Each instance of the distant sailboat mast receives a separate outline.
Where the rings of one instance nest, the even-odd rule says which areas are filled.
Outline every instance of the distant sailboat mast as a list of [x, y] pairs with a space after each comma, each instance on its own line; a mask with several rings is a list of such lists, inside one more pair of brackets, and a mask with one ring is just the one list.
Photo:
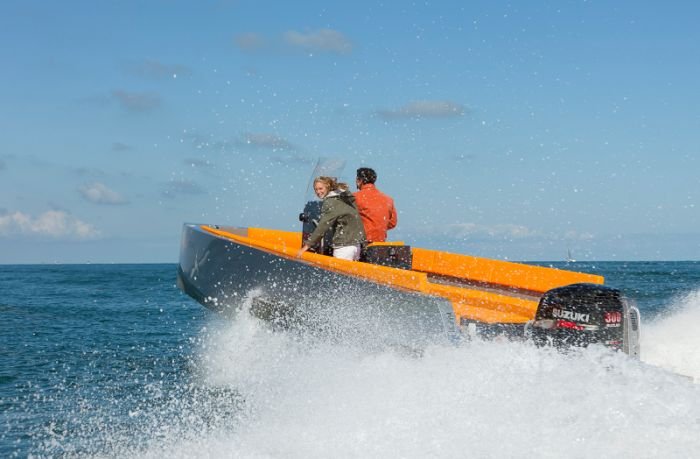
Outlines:
[[571, 251], [569, 248], [567, 251], [567, 256], [566, 261], [569, 262], [574, 262], [576, 261], [572, 256]]

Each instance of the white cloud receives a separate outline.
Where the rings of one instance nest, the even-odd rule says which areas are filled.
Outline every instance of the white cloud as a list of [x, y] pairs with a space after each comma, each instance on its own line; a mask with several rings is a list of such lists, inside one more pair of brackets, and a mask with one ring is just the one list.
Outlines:
[[353, 45], [349, 38], [336, 30], [330, 29], [321, 29], [305, 32], [301, 32], [294, 30], [287, 31], [280, 37], [268, 38], [258, 33], [253, 32], [240, 34], [233, 38], [234, 44], [242, 51], [251, 53], [266, 52], [291, 51], [300, 50], [305, 52], [314, 53], [348, 54], [352, 53]]
[[174, 179], [167, 183], [162, 193], [162, 196], [173, 200], [177, 195], [200, 195], [206, 193], [204, 189], [197, 183], [189, 179]]
[[521, 225], [509, 224], [481, 225], [474, 223], [460, 223], [456, 224], [447, 225], [445, 232], [456, 237], [477, 236], [493, 238], [515, 238], [513, 239], [535, 237], [539, 233]]
[[168, 64], [153, 60], [146, 60], [139, 62], [134, 62], [128, 65], [129, 70], [137, 75], [148, 78], [160, 79], [169, 78], [176, 78], [180, 75], [188, 75], [192, 73], [191, 69], [186, 66], [178, 64]]
[[112, 95], [122, 106], [125, 110], [132, 112], [145, 112], [153, 110], [161, 105], [161, 99], [157, 94], [147, 93], [130, 92], [122, 90], [113, 90]]
[[117, 205], [122, 204], [126, 204], [128, 201], [116, 192], [110, 189], [103, 184], [98, 182], [94, 182], [83, 186], [79, 189], [80, 194], [88, 201], [98, 204]]
[[294, 51], [299, 50], [310, 53], [327, 53], [348, 55], [353, 49], [353, 43], [343, 34], [336, 30], [325, 28], [317, 30], [304, 32], [292, 30], [286, 32], [280, 37], [268, 38], [261, 34], [252, 32], [240, 34], [234, 37], [234, 45], [245, 52], [254, 53], [265, 52]]
[[570, 240], [581, 241], [589, 241], [595, 239], [595, 235], [591, 233], [585, 232], [581, 232], [573, 230], [569, 230], [564, 235], [564, 239]]
[[396, 109], [385, 109], [377, 111], [378, 115], [387, 120], [410, 118], [437, 118], [458, 117], [463, 115], [466, 111], [463, 105], [448, 101], [441, 101], [423, 100], [421, 101], [414, 101]]
[[213, 163], [207, 159], [191, 158], [185, 158], [183, 161], [184, 164], [193, 168], [210, 168], [214, 166], [214, 163]]
[[246, 33], [238, 35], [234, 39], [234, 43], [241, 49], [245, 51], [257, 51], [263, 49], [267, 44], [265, 38], [259, 34], [255, 33]]
[[114, 142], [112, 145], [112, 151], [119, 152], [127, 151], [133, 149], [133, 147], [127, 144], [120, 142]]
[[286, 32], [284, 36], [284, 41], [289, 45], [311, 51], [325, 52], [329, 52], [341, 54], [346, 54], [352, 51], [353, 46], [349, 39], [339, 32], [331, 29], [319, 29], [321, 30], [306, 33], [291, 31]]
[[270, 157], [270, 162], [290, 166], [301, 166], [308, 167], [313, 166], [314, 160], [302, 156], [300, 155], [293, 154], [289, 155], [274, 155]]
[[242, 146], [271, 149], [272, 150], [293, 150], [294, 146], [286, 140], [273, 134], [263, 133], [245, 133], [241, 142]]
[[4, 213], [0, 214], [0, 236], [11, 236], [15, 235], [26, 236], [34, 236], [56, 238], [78, 239], [82, 240], [87, 239], [93, 239], [99, 237], [100, 233], [93, 225], [82, 221], [61, 210], [51, 210], [43, 213], [36, 217], [18, 211], [11, 213]]

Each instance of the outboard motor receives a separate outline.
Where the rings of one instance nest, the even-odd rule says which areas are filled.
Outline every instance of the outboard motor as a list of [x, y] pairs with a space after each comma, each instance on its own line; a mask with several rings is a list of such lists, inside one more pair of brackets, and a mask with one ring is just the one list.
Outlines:
[[620, 350], [634, 357], [639, 358], [640, 315], [638, 309], [619, 290], [596, 284], [579, 283], [557, 288], [547, 291], [540, 300], [534, 321], [528, 325], [528, 334], [538, 346], [550, 344], [558, 348], [577, 346], [583, 347], [597, 343], [616, 350]]

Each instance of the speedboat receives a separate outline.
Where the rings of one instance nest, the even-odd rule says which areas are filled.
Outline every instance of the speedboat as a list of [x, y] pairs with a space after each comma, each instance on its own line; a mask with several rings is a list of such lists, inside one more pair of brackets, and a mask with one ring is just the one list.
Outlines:
[[419, 348], [435, 343], [452, 342], [475, 337], [529, 339], [541, 345], [582, 346], [597, 343], [639, 357], [639, 312], [632, 302], [616, 289], [605, 286], [603, 276], [408, 246], [400, 242], [373, 244], [368, 247], [366, 261], [349, 261], [318, 253], [306, 252], [298, 259], [297, 253], [302, 244], [303, 232], [247, 227], [235, 227], [201, 224], [184, 224], [178, 270], [178, 284], [181, 290], [208, 308], [231, 315], [248, 313], [278, 328], [303, 330], [317, 335], [375, 345], [392, 345]]
[[413, 247], [402, 242], [372, 244], [365, 249], [363, 261], [350, 261], [331, 257], [328, 241], [297, 257], [299, 248], [313, 230], [320, 215], [321, 203], [311, 194], [313, 178], [321, 175], [341, 177], [344, 160], [319, 160], [309, 180], [305, 209], [299, 218], [303, 223], [300, 231], [187, 223], [183, 227], [178, 272], [178, 284], [181, 290], [205, 306], [234, 317], [247, 313], [270, 324], [273, 329], [293, 330], [342, 342], [360, 343], [364, 346], [395, 346], [420, 349], [431, 344], [478, 338], [528, 339], [539, 345], [551, 344], [562, 348], [599, 344], [639, 357], [639, 311], [621, 291], [604, 285], [604, 278], [598, 275]]

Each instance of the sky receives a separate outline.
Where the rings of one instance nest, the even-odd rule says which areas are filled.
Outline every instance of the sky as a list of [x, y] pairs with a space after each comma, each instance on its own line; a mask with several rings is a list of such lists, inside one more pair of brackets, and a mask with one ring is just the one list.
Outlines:
[[129, 1], [120, 2], [5, 0], [0, 11], [0, 263], [174, 263], [178, 260], [183, 222], [301, 230], [297, 217], [307, 199], [309, 180], [319, 157], [346, 161], [340, 178], [353, 184], [356, 167], [373, 167], [379, 175], [377, 186], [395, 199], [400, 221], [389, 237], [416, 246], [516, 261], [561, 261], [569, 255], [580, 261], [700, 260], [700, 60], [698, 56], [700, 4], [692, 1], [411, 1], [297, 2], [261, 0]]

